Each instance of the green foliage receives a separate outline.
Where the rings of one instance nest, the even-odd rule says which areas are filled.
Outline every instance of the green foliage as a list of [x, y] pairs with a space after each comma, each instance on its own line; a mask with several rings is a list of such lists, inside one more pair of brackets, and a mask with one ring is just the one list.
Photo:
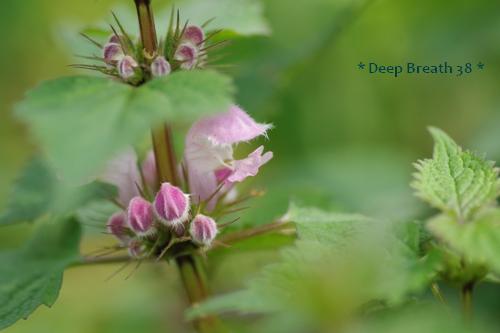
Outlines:
[[22, 248], [12, 251], [0, 253], [0, 329], [10, 326], [19, 319], [26, 318], [41, 304], [51, 306], [57, 298], [62, 281], [63, 272], [66, 267], [79, 259], [79, 249], [80, 229], [76, 220], [70, 218], [62, 221], [54, 221], [40, 226], [30, 241]]
[[40, 159], [33, 159], [22, 172], [12, 191], [5, 211], [0, 214], [0, 225], [33, 220], [45, 213], [53, 195], [54, 176], [46, 166]]
[[431, 128], [430, 131], [435, 141], [433, 158], [420, 161], [416, 164], [418, 171], [415, 175], [415, 180], [412, 185], [417, 191], [417, 195], [433, 206], [456, 217], [460, 221], [467, 221], [481, 208], [494, 202], [499, 193], [498, 171], [492, 162], [488, 162], [469, 151], [464, 151], [447, 135], [442, 131], [436, 128]]
[[66, 181], [79, 183], [95, 175], [107, 160], [116, 152], [146, 135], [152, 126], [163, 120], [172, 122], [191, 121], [205, 113], [223, 110], [229, 105], [232, 88], [230, 81], [226, 77], [210, 71], [193, 71], [172, 74], [136, 88], [104, 78], [92, 77], [67, 77], [46, 82], [28, 93], [24, 101], [17, 106], [17, 113], [20, 118], [28, 123], [35, 137], [40, 143], [50, 162]]
[[51, 169], [47, 166], [45, 162], [39, 158], [35, 158], [29, 162], [21, 173], [20, 177], [15, 185], [6, 208], [0, 215], [0, 226], [3, 225], [24, 222], [31, 222], [47, 214], [52, 213], [60, 215], [76, 210], [96, 201], [100, 201], [116, 197], [117, 189], [112, 185], [97, 181], [93, 181], [85, 185], [74, 187], [69, 187], [59, 181]]
[[447, 245], [468, 263], [476, 267], [488, 267], [498, 274], [500, 274], [500, 209], [496, 208], [483, 213], [475, 220], [469, 223], [459, 224], [452, 218], [446, 215], [440, 215], [430, 220], [427, 225], [429, 229], [435, 237]]
[[[400, 239], [396, 237], [393, 225], [370, 219], [360, 215], [327, 212], [312, 208], [300, 208], [293, 205], [285, 218], [296, 223], [298, 238], [294, 246], [282, 250], [282, 258], [279, 262], [266, 266], [256, 277], [249, 281], [245, 290], [216, 297], [201, 305], [190, 309], [187, 314], [189, 318], [194, 318], [208, 313], [234, 311], [242, 313], [257, 313], [270, 315], [275, 320], [279, 320], [281, 314], [293, 317], [302, 325], [313, 322], [314, 326], [308, 326], [309, 330], [319, 329], [316, 325], [335, 326], [354, 313], [374, 301], [398, 304], [410, 293], [421, 290], [433, 276], [436, 266], [436, 257], [428, 257], [419, 259], [416, 253]], [[406, 239], [415, 238], [415, 231], [409, 228], [414, 234], [408, 235], [400, 230]]]
[[212, 29], [221, 29], [228, 30], [241, 35], [269, 34], [269, 26], [263, 17], [263, 9], [260, 1], [246, 0], [217, 0], [197, 1], [189, 0], [179, 4], [179, 8], [182, 16], [195, 24], [201, 24], [208, 20], [214, 18], [207, 28]]

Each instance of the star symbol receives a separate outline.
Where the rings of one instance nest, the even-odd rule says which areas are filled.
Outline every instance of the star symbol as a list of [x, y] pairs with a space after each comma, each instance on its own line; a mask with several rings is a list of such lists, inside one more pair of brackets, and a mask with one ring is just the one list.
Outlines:
[[480, 61], [477, 65], [477, 66], [480, 70], [484, 69], [485, 66], [486, 65], [481, 62]]
[[365, 68], [365, 64], [362, 62], [361, 62], [357, 65], [360, 70], [363, 70]]

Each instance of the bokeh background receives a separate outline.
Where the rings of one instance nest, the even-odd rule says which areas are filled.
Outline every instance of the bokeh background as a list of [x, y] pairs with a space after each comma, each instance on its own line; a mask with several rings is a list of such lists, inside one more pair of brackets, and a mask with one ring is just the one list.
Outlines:
[[[285, 212], [290, 201], [402, 221], [428, 216], [429, 212], [414, 198], [410, 186], [413, 161], [431, 154], [431, 139], [425, 127], [432, 125], [442, 128], [464, 146], [485, 154], [490, 159], [500, 161], [500, 2], [493, 0], [373, 0], [262, 0], [262, 7], [272, 35], [239, 38], [226, 48], [227, 57], [224, 61], [236, 65], [226, 71], [235, 78], [238, 89], [237, 102], [260, 121], [272, 122], [275, 126], [266, 145], [274, 152], [275, 158], [252, 185], [267, 189], [267, 196], [256, 201], [242, 224], [268, 223]], [[22, 98], [25, 91], [43, 80], [76, 73], [66, 65], [75, 61], [70, 46], [73, 37], [65, 29], [110, 19], [110, 9], [132, 10], [132, 0], [50, 0], [2, 0], [0, 4], [0, 30], [2, 34], [0, 57], [0, 208], [4, 205], [12, 183], [27, 160], [38, 148], [26, 129], [11, 114], [14, 103]], [[69, 269], [60, 297], [52, 309], [41, 308], [27, 321], [17, 323], [5, 332], [179, 332], [190, 331], [183, 319], [184, 298], [175, 268], [145, 265], [126, 281], [124, 275], [105, 281], [118, 266]], [[237, 289], [247, 277], [277, 255], [274, 249], [250, 253], [235, 249], [218, 259], [217, 268], [210, 272], [215, 292]], [[442, 75], [401, 76], [397, 79], [389, 76], [369, 75], [356, 67], [360, 61], [393, 64], [409, 62], [436, 64], [446, 61], [455, 64], [484, 62], [486, 68], [461, 77]], [[480, 315], [491, 323], [500, 325], [500, 288], [486, 284], [480, 286], [476, 300]], [[32, 225], [0, 228], [0, 248], [16, 247], [29, 236]], [[82, 248], [86, 251], [109, 241], [89, 229]], [[153, 0], [155, 8], [160, 9], [168, 5], [169, 1]]]

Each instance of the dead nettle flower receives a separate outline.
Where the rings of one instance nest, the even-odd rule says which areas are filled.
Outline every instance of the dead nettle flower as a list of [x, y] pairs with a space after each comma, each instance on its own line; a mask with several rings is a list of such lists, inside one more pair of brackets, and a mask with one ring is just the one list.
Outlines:
[[151, 203], [150, 203], [143, 198], [138, 196], [133, 198], [130, 202], [127, 211], [127, 222], [130, 229], [136, 234], [140, 237], [145, 237], [154, 235], [156, 232], [156, 228], [154, 224], [154, 218], [153, 211]]
[[190, 203], [189, 196], [186, 194], [179, 188], [168, 183], [163, 183], [160, 188], [160, 189], [156, 195], [153, 206], [156, 217], [166, 226], [175, 227], [184, 222], [188, 219], [189, 215]]
[[192, 220], [190, 227], [190, 234], [192, 239], [196, 244], [204, 246], [210, 246], [212, 242], [215, 238], [218, 231], [217, 226], [215, 222], [211, 217], [199, 214]]
[[115, 65], [125, 56], [121, 46], [119, 43], [109, 42], [104, 46], [103, 51], [103, 58], [105, 62], [109, 65]]
[[203, 30], [201, 27], [194, 25], [189, 25], [191, 26], [187, 26], [185, 30], [182, 38], [183, 40], [191, 42], [193, 45], [197, 46], [201, 46], [205, 39], [205, 35]]
[[119, 61], [117, 66], [118, 72], [121, 78], [125, 80], [129, 80], [133, 78], [135, 76], [140, 74], [140, 70], [139, 65], [133, 57], [126, 55]]
[[196, 66], [197, 58], [197, 54], [198, 52], [195, 46], [190, 43], [181, 43], [177, 49], [174, 56], [174, 59], [180, 62], [180, 68], [188, 70], [192, 69]]
[[[184, 156], [187, 167], [190, 191], [194, 201], [211, 199], [207, 204], [207, 210], [211, 211], [215, 206], [219, 197], [231, 189], [234, 183], [241, 182], [248, 177], [256, 175], [260, 167], [269, 161], [273, 156], [272, 152], [263, 153], [263, 146], [258, 148], [242, 160], [235, 160], [233, 154], [233, 146], [239, 143], [249, 141], [260, 136], [266, 136], [267, 131], [273, 126], [266, 124], [260, 124], [256, 122], [238, 106], [232, 105], [227, 112], [201, 119], [192, 126], [187, 135]], [[224, 188], [219, 188], [222, 184]]]
[[129, 236], [127, 232], [128, 229], [127, 224], [127, 217], [125, 212], [121, 211], [113, 214], [108, 220], [106, 227], [107, 227], [107, 231], [118, 239], [125, 244], [129, 240]]
[[171, 70], [171, 67], [169, 62], [162, 56], [157, 56], [153, 61], [151, 64], [151, 73], [154, 77], [158, 77], [163, 76], [170, 74]]

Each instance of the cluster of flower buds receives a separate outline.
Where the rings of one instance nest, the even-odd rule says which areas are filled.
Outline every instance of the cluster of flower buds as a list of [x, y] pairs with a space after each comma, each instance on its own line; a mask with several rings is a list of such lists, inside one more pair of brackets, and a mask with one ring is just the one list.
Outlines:
[[151, 55], [143, 49], [141, 42], [135, 42], [126, 32], [115, 16], [116, 25], [120, 28], [119, 33], [112, 25], [113, 33], [103, 45], [88, 36], [84, 35], [88, 40], [101, 47], [102, 57], [90, 57], [90, 59], [103, 61], [105, 65], [78, 64], [74, 67], [95, 70], [116, 77], [132, 85], [138, 85], [152, 78], [164, 76], [176, 70], [189, 70], [202, 67], [206, 64], [207, 50], [213, 46], [205, 47], [205, 43], [216, 33], [210, 33], [207, 38], [204, 31], [200, 26], [194, 25], [181, 24], [178, 17], [174, 25], [173, 18], [166, 36], [155, 53]]
[[131, 199], [126, 210], [113, 214], [109, 219], [107, 225], [108, 232], [120, 240], [121, 244], [128, 249], [130, 257], [143, 258], [149, 253], [153, 253], [155, 249], [150, 247], [157, 244], [154, 240], [158, 239], [160, 232], [168, 233], [178, 238], [187, 237], [196, 244], [203, 247], [209, 247], [217, 234], [217, 225], [213, 219], [200, 213], [190, 220], [190, 197], [179, 188], [168, 183], [163, 182], [152, 203], [140, 196], [136, 196]]

